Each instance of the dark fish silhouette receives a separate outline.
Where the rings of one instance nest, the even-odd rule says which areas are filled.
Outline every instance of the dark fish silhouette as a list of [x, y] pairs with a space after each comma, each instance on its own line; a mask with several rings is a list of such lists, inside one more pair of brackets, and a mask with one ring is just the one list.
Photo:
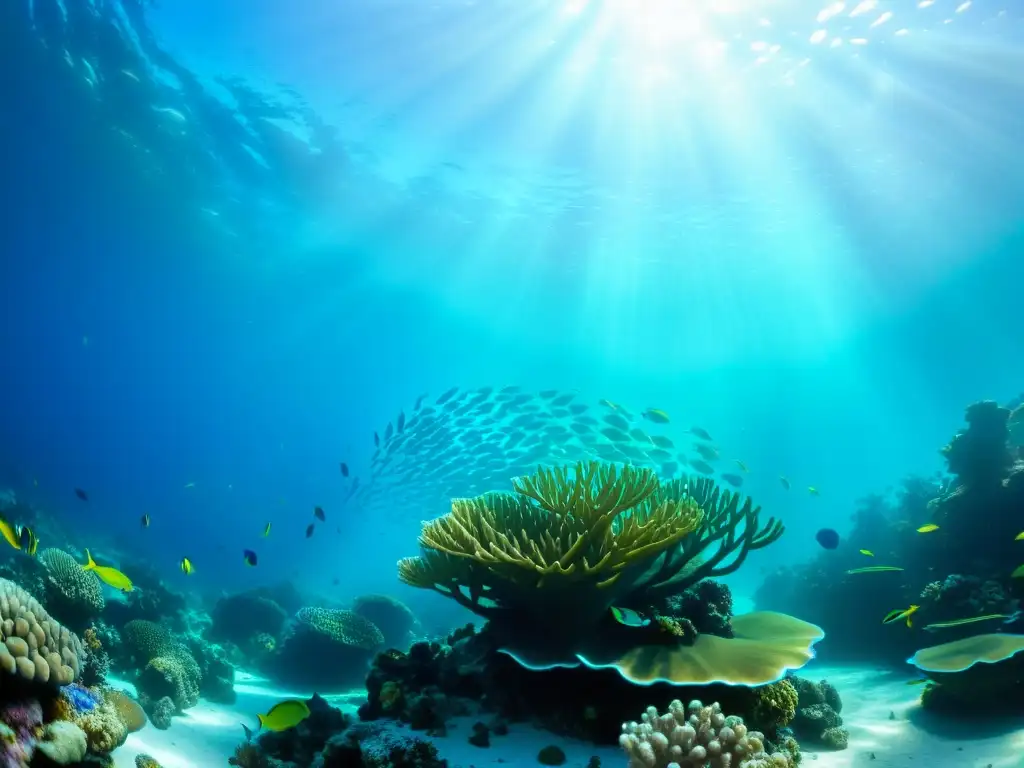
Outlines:
[[306, 529], [306, 538], [310, 538], [313, 534], [315, 529], [315, 524], [310, 523]]
[[350, 472], [348, 466], [345, 462], [340, 462], [340, 471], [343, 477], [349, 477]]
[[243, 552], [244, 563], [248, 566], [253, 567], [257, 565], [258, 561], [256, 553], [253, 551], [246, 548]]
[[87, 492], [80, 488], [75, 488], [74, 491], [75, 495], [82, 501], [88, 501], [88, 497]]
[[326, 519], [324, 509], [323, 511], [322, 507], [317, 506], [314, 510], [314, 515], [318, 520], [323, 521]]

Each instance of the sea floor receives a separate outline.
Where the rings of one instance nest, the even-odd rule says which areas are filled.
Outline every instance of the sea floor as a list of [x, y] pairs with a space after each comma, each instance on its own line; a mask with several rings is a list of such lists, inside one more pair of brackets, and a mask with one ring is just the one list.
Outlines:
[[[1019, 717], [1012, 720], [967, 720], [935, 719], [917, 706], [918, 687], [905, 685], [912, 676], [863, 668], [827, 666], [814, 663], [800, 674], [815, 680], [826, 678], [835, 684], [843, 697], [843, 720], [850, 733], [849, 748], [837, 753], [806, 748], [804, 766], [819, 768], [1024, 768], [1024, 724]], [[242, 721], [253, 727], [256, 713], [266, 711], [274, 702], [303, 693], [275, 689], [259, 678], [243, 675], [236, 684], [239, 700], [233, 707], [201, 703], [163, 732], [150, 726], [131, 737], [115, 754], [115, 768], [133, 768], [136, 754], [146, 753], [157, 759], [164, 768], [214, 768], [227, 765], [227, 759], [243, 738]], [[484, 768], [501, 763], [501, 768], [535, 768], [537, 751], [550, 744], [558, 744], [567, 755], [566, 768], [584, 768], [591, 756], [598, 756], [605, 768], [625, 768], [624, 754], [616, 747], [601, 747], [560, 737], [523, 725], [514, 724], [508, 736], [492, 737], [490, 748], [478, 748], [467, 742], [473, 720], [457, 721], [446, 737], [431, 738], [452, 768]], [[332, 704], [352, 713], [360, 702], [360, 693], [325, 696]]]

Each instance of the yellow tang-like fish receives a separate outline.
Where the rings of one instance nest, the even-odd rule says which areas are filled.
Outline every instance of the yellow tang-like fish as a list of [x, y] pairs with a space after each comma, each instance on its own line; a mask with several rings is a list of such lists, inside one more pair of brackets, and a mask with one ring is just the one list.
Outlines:
[[10, 546], [19, 550], [21, 549], [20, 536], [16, 528], [10, 525], [7, 521], [0, 519], [0, 533]]
[[911, 616], [919, 609], [919, 605], [912, 605], [905, 609], [897, 609], [889, 612], [882, 620], [882, 624], [890, 624], [905, 619], [907, 627], [912, 627], [912, 621]]
[[257, 717], [261, 728], [277, 732], [286, 730], [299, 724], [310, 715], [310, 710], [304, 701], [296, 699], [291, 699], [279, 703], [274, 706], [265, 714], [258, 714]]
[[85, 552], [87, 559], [87, 563], [81, 567], [87, 571], [93, 571], [99, 579], [113, 588], [126, 592], [131, 592], [133, 589], [133, 585], [130, 579], [123, 573], [115, 568], [107, 566], [100, 566], [95, 563], [88, 549]]
[[265, 537], [269, 536], [269, 535], [271, 531], [272, 524], [271, 522], [267, 522], [266, 524], [262, 535]]
[[194, 572], [194, 568], [189, 558], [183, 557], [180, 563], [180, 570], [186, 575], [190, 575]]
[[874, 553], [872, 551], [865, 549], [861, 549], [860, 548], [859, 553], [864, 555], [867, 556], [874, 557]]
[[929, 523], [922, 526], [916, 529], [918, 533], [927, 533], [935, 531], [939, 529], [938, 525], [933, 523]]

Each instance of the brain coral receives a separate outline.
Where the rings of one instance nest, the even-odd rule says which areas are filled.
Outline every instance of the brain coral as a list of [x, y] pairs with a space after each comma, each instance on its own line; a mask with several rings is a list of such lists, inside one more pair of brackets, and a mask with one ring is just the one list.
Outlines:
[[38, 558], [47, 571], [48, 603], [58, 614], [62, 608], [71, 617], [85, 619], [95, 616], [101, 612], [105, 604], [100, 581], [93, 572], [84, 570], [71, 554], [55, 548], [48, 548], [41, 552]]
[[68, 685], [78, 678], [85, 654], [84, 648], [79, 638], [50, 617], [37, 600], [16, 584], [5, 579], [0, 579], [0, 640], [0, 672], [18, 675], [26, 679], [58, 685]]

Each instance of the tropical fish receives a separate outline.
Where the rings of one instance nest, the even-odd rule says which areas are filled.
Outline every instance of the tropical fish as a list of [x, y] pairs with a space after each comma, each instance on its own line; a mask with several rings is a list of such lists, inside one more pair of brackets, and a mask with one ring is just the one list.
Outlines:
[[190, 575], [194, 572], [194, 568], [189, 558], [184, 556], [180, 562], [180, 570], [186, 575]]
[[612, 606], [610, 610], [614, 619], [622, 625], [630, 627], [641, 627], [649, 625], [651, 622], [650, 618], [645, 617], [636, 611], [628, 608], [620, 608]]
[[267, 522], [263, 531], [263, 532], [262, 536], [265, 537], [269, 536], [270, 532], [271, 532], [272, 524], [271, 522]]
[[83, 570], [89, 571], [93, 571], [99, 579], [108, 585], [121, 591], [130, 592], [134, 589], [131, 581], [124, 573], [117, 569], [109, 566], [101, 566], [97, 565], [91, 556], [90, 552], [87, 548], [85, 551], [87, 563], [82, 566]]
[[350, 472], [348, 466], [345, 462], [340, 462], [340, 466], [339, 464], [341, 475], [344, 477], [349, 477]]
[[190, 482], [186, 483], [183, 487], [187, 489], [195, 488], [195, 482]]
[[373, 438], [375, 447], [379, 447], [380, 445], [380, 438], [378, 432], [375, 431], [373, 434]]
[[144, 513], [140, 519], [141, 526], [144, 528], [150, 527], [151, 520], [148, 513]]
[[812, 486], [808, 488], [808, 492], [813, 496], [820, 496], [820, 494], [819, 490], [815, 487]]
[[75, 487], [74, 490], [76, 497], [82, 501], [88, 501], [88, 494], [83, 489]]
[[911, 617], [920, 607], [912, 604], [908, 608], [902, 609], [897, 609], [889, 612], [882, 620], [882, 624], [891, 624], [904, 619], [908, 628], [912, 626], [912, 621]]
[[948, 621], [931, 623], [922, 628], [927, 631], [935, 631], [939, 629], [961, 626], [984, 621], [997, 620], [1001, 620], [1005, 624], [1012, 624], [1020, 620], [1022, 616], [1022, 611], [1018, 610], [1011, 614], [992, 614]]
[[865, 567], [852, 569], [846, 571], [846, 574], [851, 575], [855, 574], [880, 572], [901, 571], [905, 570], [901, 567], [887, 566], [869, 566]]
[[314, 517], [321, 521], [325, 521], [325, 513], [322, 507], [318, 506], [314, 508]]
[[874, 553], [872, 551], [865, 549], [861, 549], [860, 548], [859, 553], [865, 555], [865, 556], [874, 557]]
[[695, 446], [695, 450], [702, 456], [702, 458], [708, 461], [716, 461], [720, 456], [719, 451], [712, 446], [701, 443]]
[[406, 422], [406, 418], [404, 412], [400, 412], [396, 420], [396, 434], [402, 433], [405, 427]]
[[784, 476], [780, 476], [780, 481], [785, 490], [789, 490], [791, 486], [790, 481]]
[[265, 714], [257, 715], [260, 727], [270, 731], [281, 732], [297, 725], [310, 716], [310, 710], [304, 701], [297, 699], [292, 699], [278, 703]]
[[[13, 529], [12, 533], [16, 536], [17, 543], [16, 548], [31, 556], [35, 556], [38, 546], [38, 540], [33, 531], [28, 526], [20, 525]], [[7, 538], [6, 531], [3, 538]]]
[[840, 541], [840, 536], [836, 530], [829, 528], [823, 528], [818, 531], [815, 536], [817, 542], [825, 549], [830, 550], [834, 550], [838, 548]]
[[308, 538], [312, 537], [315, 529], [315, 524], [312, 523], [307, 526], [305, 535], [307, 539]]
[[712, 438], [708, 432], [704, 429], [697, 426], [692, 426], [689, 431], [700, 440], [711, 442]]
[[1020, 578], [1024, 577], [1024, 564], [1016, 568], [1011, 574], [1011, 578]]
[[641, 415], [645, 418], [653, 423], [660, 424], [664, 424], [669, 423], [670, 420], [668, 415], [664, 410], [651, 408], [644, 411]]
[[0, 519], [0, 533], [10, 546], [17, 550], [21, 550], [20, 536], [18, 528], [10, 525], [7, 521]]
[[[251, 742], [253, 737], [253, 733], [251, 729], [244, 723], [240, 723], [240, 724], [244, 731], [245, 739], [247, 743]], [[269, 647], [267, 650], [271, 650]]]
[[1015, 538], [1015, 541], [1024, 541], [1024, 532], [1020, 532]]
[[744, 462], [738, 459], [734, 459], [734, 461], [741, 471], [745, 473], [749, 473], [749, 469]]
[[613, 410], [618, 410], [619, 405], [609, 400], [605, 399], [598, 400], [600, 405], [610, 408]]
[[256, 553], [253, 551], [246, 548], [243, 552], [243, 559], [246, 565], [252, 567], [256, 566], [258, 561]]
[[931, 523], [921, 526], [915, 530], [919, 533], [927, 533], [935, 531], [939, 529], [939, 526], [936, 524]]
[[714, 473], [714, 467], [704, 460], [697, 459], [691, 461], [690, 465], [701, 474], [709, 475]]

